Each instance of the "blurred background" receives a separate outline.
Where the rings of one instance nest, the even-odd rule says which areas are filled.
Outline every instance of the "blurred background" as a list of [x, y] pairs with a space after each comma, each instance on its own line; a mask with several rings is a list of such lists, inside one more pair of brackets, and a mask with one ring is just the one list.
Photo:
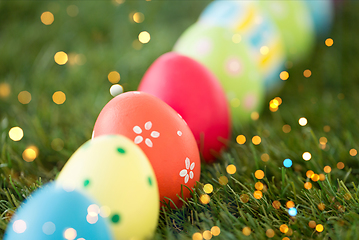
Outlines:
[[[108, 91], [113, 83], [120, 83], [125, 91], [136, 90], [143, 75], [150, 65], [161, 55], [172, 50], [176, 41], [186, 29], [196, 21], [203, 10], [212, 1], [125, 1], [121, 0], [103, 1], [7, 1], [1, 0], [0, 5], [0, 146], [0, 182], [4, 190], [14, 185], [31, 186], [40, 179], [45, 182], [53, 179], [71, 155], [82, 143], [91, 138], [92, 130], [97, 117], [103, 107], [112, 97]], [[234, 129], [232, 134], [233, 142], [237, 134], [271, 136], [264, 148], [269, 149], [276, 139], [281, 139], [282, 129], [285, 124], [297, 122], [300, 117], [307, 118], [315, 132], [326, 132], [327, 126], [340, 146], [357, 146], [358, 118], [359, 54], [358, 33], [357, 28], [359, 21], [359, 1], [347, 1], [343, 4], [335, 6], [335, 15], [331, 32], [322, 39], [317, 39], [313, 50], [309, 56], [298, 64], [287, 64], [289, 77], [281, 91], [277, 95], [284, 101], [277, 112], [269, 109], [270, 98], [266, 99], [264, 109], [260, 116], [244, 126]], [[342, 152], [332, 148], [326, 154], [340, 158]], [[294, 144], [303, 141], [301, 137], [295, 136], [286, 143]], [[353, 173], [359, 173], [356, 159], [348, 161], [354, 168]], [[324, 41], [331, 37], [335, 42], [330, 48]], [[20, 194], [26, 197], [32, 189], [31, 187]], [[308, 69], [312, 72], [309, 78], [302, 73]], [[294, 131], [301, 126], [292, 124], [290, 128]], [[19, 126], [14, 130], [12, 138], [9, 130]], [[3, 189], [0, 198], [5, 196]], [[298, 147], [305, 149], [304, 144]]]

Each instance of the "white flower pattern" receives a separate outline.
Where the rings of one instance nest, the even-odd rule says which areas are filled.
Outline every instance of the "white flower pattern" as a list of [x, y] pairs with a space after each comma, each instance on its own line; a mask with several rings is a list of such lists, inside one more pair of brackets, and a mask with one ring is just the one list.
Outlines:
[[[144, 139], [141, 135], [139, 135], [134, 139], [134, 143], [136, 144], [140, 144]], [[145, 130], [150, 131], [152, 127], [152, 123], [151, 121], [147, 121], [144, 126]], [[145, 141], [144, 141], [147, 146], [151, 148], [153, 147], [153, 143], [150, 138], [146, 138]], [[139, 126], [135, 126], [134, 128], [133, 126], [133, 130], [136, 134], [140, 134], [143, 132], [141, 128]], [[152, 131], [150, 135], [153, 138], [158, 138], [160, 135], [160, 133], [156, 131]]]
[[192, 170], [194, 169], [195, 165], [195, 163], [190, 163], [190, 159], [188, 157], [185, 159], [185, 163], [186, 169], [181, 170], [179, 174], [182, 177], [184, 177], [184, 181], [186, 184], [189, 180], [190, 179], [188, 178], [193, 179], [194, 175], [194, 174]]

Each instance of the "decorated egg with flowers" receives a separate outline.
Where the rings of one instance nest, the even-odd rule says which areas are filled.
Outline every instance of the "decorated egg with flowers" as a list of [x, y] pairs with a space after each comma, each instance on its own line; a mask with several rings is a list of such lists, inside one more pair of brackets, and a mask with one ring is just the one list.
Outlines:
[[83, 240], [84, 239], [97, 239], [110, 240], [114, 239], [109, 227], [108, 214], [100, 204], [88, 195], [72, 189], [65, 189], [53, 182], [45, 185], [33, 193], [17, 210], [6, 230], [4, 240], [20, 240], [31, 239], [52, 240], [75, 239]]
[[193, 59], [174, 52], [170, 52], [161, 56], [152, 64], [143, 77], [138, 90], [149, 93], [161, 99], [169, 105], [180, 114], [187, 123], [195, 137], [201, 154], [206, 162], [213, 162], [219, 156], [219, 152], [225, 148], [225, 142], [230, 138], [230, 129], [231, 125], [230, 120], [229, 109], [224, 91], [217, 78], [207, 68], [197, 61]]
[[131, 140], [123, 136], [117, 135], [105, 135], [86, 142], [72, 155], [61, 171], [57, 179], [57, 183], [66, 189], [76, 189], [86, 193], [94, 197], [98, 202], [105, 213], [108, 217], [108, 221], [116, 239], [146, 239], [152, 236], [157, 226], [159, 211], [159, 196], [156, 178], [152, 167], [143, 151]]
[[142, 149], [148, 158], [154, 170], [158, 185], [160, 197], [161, 201], [169, 203], [168, 197], [178, 207], [182, 205], [181, 197], [184, 200], [190, 197], [190, 192], [187, 188], [192, 189], [200, 177], [200, 156], [196, 141], [190, 129], [187, 124], [177, 112], [162, 100], [152, 95], [142, 92], [134, 91], [124, 93], [117, 96], [107, 103], [100, 113], [95, 123], [93, 135], [95, 140], [99, 136], [111, 134], [119, 134], [127, 137], [135, 144]]
[[240, 42], [233, 41], [234, 32], [224, 27], [212, 26], [206, 26], [200, 23], [196, 23], [186, 30], [178, 40], [174, 48], [174, 51], [192, 58], [198, 61], [207, 67], [219, 80], [226, 94], [229, 104], [231, 112], [232, 123], [237, 126], [245, 123], [249, 121], [253, 113], [259, 113], [263, 107], [264, 93], [264, 82], [257, 63], [250, 51], [249, 44], [244, 35]]

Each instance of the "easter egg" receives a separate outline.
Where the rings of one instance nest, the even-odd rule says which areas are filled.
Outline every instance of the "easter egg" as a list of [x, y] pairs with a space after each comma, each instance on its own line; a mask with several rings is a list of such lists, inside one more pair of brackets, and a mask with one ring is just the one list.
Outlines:
[[230, 135], [230, 119], [229, 110], [226, 97], [224, 91], [217, 78], [204, 66], [198, 62], [188, 57], [174, 52], [170, 52], [163, 55], [156, 60], [147, 71], [142, 79], [138, 90], [149, 93], [161, 99], [165, 102], [181, 115], [188, 125], [192, 132], [196, 140], [203, 158], [208, 162], [213, 162], [220, 151], [225, 146], [224, 141], [229, 139]]
[[278, 28], [284, 43], [285, 50], [288, 60], [295, 63], [305, 58], [311, 51], [314, 44], [314, 29], [313, 22], [308, 9], [304, 1], [294, 1], [296, 0], [280, 1], [276, 0], [270, 1], [261, 0], [263, 1], [259, 1], [263, 10], [267, 12]]
[[112, 235], [110, 231], [107, 217], [103, 210], [102, 206], [95, 202], [87, 196], [77, 191], [67, 191], [53, 182], [44, 186], [40, 189], [36, 190], [17, 210], [10, 223], [5, 233], [4, 240], [23, 240], [28, 239], [51, 240], [76, 239], [98, 239], [109, 240], [113, 239]]
[[219, 80], [226, 93], [227, 99], [230, 105], [232, 122], [236, 126], [247, 123], [251, 118], [251, 113], [258, 112], [263, 108], [264, 87], [263, 80], [260, 73], [258, 65], [251, 53], [249, 49], [249, 45], [244, 35], [239, 43], [232, 40], [235, 33], [225, 28], [214, 26], [206, 26], [196, 23], [186, 30], [178, 40], [174, 48], [174, 51], [192, 58], [200, 62], [213, 72]]
[[60, 185], [71, 189], [73, 188], [85, 191], [96, 199], [100, 204], [106, 208], [109, 215], [110, 225], [116, 239], [146, 239], [151, 237], [157, 225], [159, 210], [159, 196], [156, 178], [151, 165], [142, 150], [128, 138], [118, 135], [106, 135], [88, 141], [84, 144], [73, 154], [59, 174], [57, 181]]
[[212, 26], [219, 26], [231, 29], [236, 33], [233, 37], [232, 41], [241, 42], [242, 35], [248, 37], [249, 46], [254, 57], [259, 64], [259, 69], [264, 77], [265, 89], [266, 93], [270, 95], [274, 92], [278, 91], [283, 84], [283, 82], [279, 77], [280, 72], [284, 70], [284, 63], [286, 59], [282, 40], [279, 31], [274, 23], [265, 12], [261, 8], [258, 2], [252, 1], [228, 1], [216, 0], [207, 6], [200, 16], [198, 22], [201, 24]]
[[332, 0], [322, 0], [320, 1], [305, 1], [309, 10], [311, 16], [313, 20], [315, 30], [316, 34], [320, 37], [326, 37], [330, 30], [333, 18], [334, 13], [333, 8], [333, 4]]
[[168, 203], [170, 198], [175, 204], [178, 207], [182, 205], [180, 198], [185, 199], [190, 197], [190, 192], [187, 188], [192, 189], [200, 177], [200, 160], [199, 151], [194, 136], [186, 123], [176, 111], [160, 99], [147, 93], [134, 91], [121, 94], [109, 101], [99, 114], [94, 127], [94, 139], [99, 136], [109, 134], [120, 134], [126, 136], [141, 148], [148, 158], [152, 165], [157, 179], [160, 197], [160, 200]]

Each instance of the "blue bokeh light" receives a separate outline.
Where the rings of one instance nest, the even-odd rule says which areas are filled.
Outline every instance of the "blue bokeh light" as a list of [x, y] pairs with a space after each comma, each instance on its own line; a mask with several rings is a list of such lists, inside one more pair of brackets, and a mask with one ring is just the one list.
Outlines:
[[292, 160], [288, 159], [286, 159], [283, 161], [283, 165], [287, 168], [291, 167], [292, 165]]
[[296, 216], [297, 214], [297, 209], [295, 208], [290, 208], [288, 211], [289, 215], [292, 216]]

